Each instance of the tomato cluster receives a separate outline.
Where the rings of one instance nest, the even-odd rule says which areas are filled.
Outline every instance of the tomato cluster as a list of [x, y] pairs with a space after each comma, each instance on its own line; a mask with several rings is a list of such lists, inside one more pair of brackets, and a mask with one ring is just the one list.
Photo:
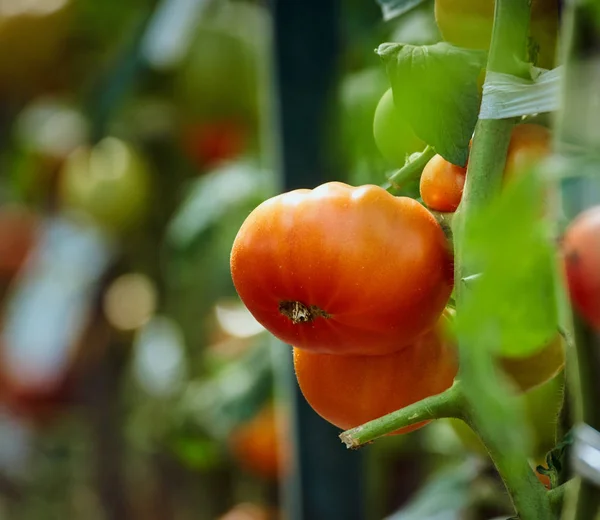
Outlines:
[[[436, 154], [427, 164], [423, 171], [420, 182], [420, 193], [424, 202], [431, 210], [443, 212], [452, 212], [457, 209], [462, 198], [467, 169], [453, 164]], [[504, 182], [508, 181], [516, 175], [527, 171], [550, 154], [550, 132], [544, 127], [538, 124], [526, 123], [515, 126], [511, 136], [504, 169]]]
[[455, 356], [438, 323], [452, 290], [453, 262], [443, 231], [431, 213], [416, 201], [405, 197], [395, 197], [377, 186], [353, 187], [333, 181], [312, 190], [297, 190], [274, 197], [257, 207], [244, 222], [234, 242], [231, 257], [231, 271], [235, 286], [242, 300], [258, 321], [281, 340], [294, 346], [296, 371], [301, 388], [316, 411], [341, 428], [353, 426], [449, 388], [456, 373]]
[[[443, 313], [453, 287], [453, 257], [442, 229], [432, 214], [422, 205], [410, 198], [393, 196], [381, 188], [371, 185], [355, 187], [332, 181], [313, 190], [297, 190], [274, 197], [259, 205], [245, 220], [234, 242], [231, 255], [231, 271], [234, 284], [241, 299], [257, 320], [276, 337], [294, 347], [294, 363], [298, 382], [307, 400], [318, 413], [340, 428], [350, 428], [443, 391], [450, 387], [457, 372], [456, 356]], [[562, 370], [565, 361], [564, 346], [558, 337], [533, 356], [521, 358], [498, 358], [498, 364], [521, 391], [525, 392], [549, 380]], [[429, 208], [444, 212], [454, 211], [459, 205], [467, 171], [436, 155], [427, 165], [421, 177], [421, 194]], [[549, 154], [549, 132], [535, 123], [516, 126], [511, 137], [505, 169], [505, 179], [528, 169]], [[394, 433], [405, 433], [424, 425], [420, 424]]]

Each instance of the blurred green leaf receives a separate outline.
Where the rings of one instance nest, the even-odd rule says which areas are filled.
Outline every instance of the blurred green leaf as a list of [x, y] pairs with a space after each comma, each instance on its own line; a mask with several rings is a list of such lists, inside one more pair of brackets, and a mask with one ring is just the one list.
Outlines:
[[396, 107], [405, 114], [416, 135], [435, 149], [437, 153], [454, 164], [464, 166], [467, 161], [470, 141], [477, 121], [480, 99], [480, 94], [477, 82], [480, 73], [485, 65], [486, 55], [484, 51], [461, 49], [444, 42], [428, 46], [417, 46], [398, 43], [385, 43], [380, 45], [377, 51], [386, 66], [388, 75], [391, 82]]
[[461, 286], [461, 306], [454, 322], [461, 342], [461, 377], [476, 427], [494, 450], [502, 453], [507, 467], [520, 467], [520, 462], [531, 453], [533, 439], [530, 430], [524, 427], [525, 417], [524, 403], [510, 392], [503, 375], [497, 369], [495, 358], [500, 353], [510, 356], [528, 356], [540, 351], [557, 332], [557, 322], [553, 274], [553, 254], [541, 216], [546, 193], [538, 177], [531, 172], [525, 172], [504, 187], [500, 196], [495, 199], [474, 218], [466, 222], [460, 244], [463, 265], [469, 273], [482, 272], [481, 276], [468, 285]]
[[456, 321], [459, 335], [476, 337], [478, 342], [496, 343], [500, 354], [510, 357], [526, 357], [541, 351], [557, 333], [557, 308], [554, 278], [554, 251], [541, 215], [546, 194], [538, 178], [532, 174], [525, 174], [507, 184], [501, 196], [480, 214], [478, 218], [466, 223], [466, 230], [464, 242], [465, 262], [483, 274], [464, 288], [469, 294], [466, 304]]
[[435, 475], [405, 507], [384, 520], [459, 520], [463, 518], [464, 510], [469, 506], [471, 491], [471, 485], [480, 472], [482, 465], [474, 460], [469, 460], [459, 466], [453, 466], [446, 468]]
[[272, 171], [259, 169], [250, 163], [232, 163], [209, 173], [194, 181], [188, 191], [188, 195], [170, 223], [167, 232], [168, 243], [178, 249], [184, 249], [193, 245], [198, 236], [212, 226], [234, 209], [248, 201], [256, 201], [256, 204], [272, 195], [275, 191], [275, 176]]
[[221, 371], [212, 379], [189, 387], [182, 399], [182, 410], [185, 415], [190, 415], [204, 430], [217, 439], [225, 439], [237, 425], [254, 416], [271, 396], [272, 392], [273, 379], [270, 348], [270, 344], [265, 335], [261, 335], [254, 346], [250, 348], [247, 354]]
[[222, 460], [222, 454], [217, 444], [211, 439], [201, 438], [196, 435], [180, 435], [170, 440], [170, 448], [182, 461], [192, 468], [202, 470], [208, 470], [217, 466]]

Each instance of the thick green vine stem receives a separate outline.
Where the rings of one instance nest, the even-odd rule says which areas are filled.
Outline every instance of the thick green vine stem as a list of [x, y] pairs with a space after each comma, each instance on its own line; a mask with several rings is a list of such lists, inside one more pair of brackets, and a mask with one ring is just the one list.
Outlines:
[[[479, 272], [478, 266], [468, 264], [464, 249], [466, 223], [478, 218], [478, 213], [490, 203], [500, 190], [511, 131], [515, 123], [515, 119], [493, 120], [481, 120], [477, 123], [470, 155], [464, 192], [461, 203], [455, 215], [453, 225], [455, 248], [455, 280], [469, 280]], [[509, 493], [517, 514], [521, 520], [546, 520], [555, 518], [546, 492], [531, 469], [525, 457], [519, 456], [502, 446], [498, 446], [488, 437], [491, 433], [485, 424], [478, 424], [483, 420], [479, 414], [466, 413], [464, 419], [480, 435]], [[487, 70], [520, 76], [524, 76], [530, 12], [530, 0], [495, 0], [495, 16]], [[482, 376], [472, 372], [481, 369], [469, 357], [477, 351], [464, 342], [464, 338], [459, 337], [459, 352], [462, 376], [466, 387], [468, 382]], [[459, 315], [469, 293], [465, 284], [456, 284], [456, 310]], [[465, 405], [468, 413], [470, 397], [476, 388], [465, 388]], [[493, 367], [490, 360], [488, 369], [493, 376]]]
[[421, 153], [411, 160], [409, 159], [403, 167], [392, 174], [388, 180], [391, 186], [386, 190], [392, 194], [397, 195], [407, 183], [418, 180], [424, 168], [431, 158], [436, 154], [432, 147], [427, 146]]
[[440, 394], [429, 397], [418, 402], [369, 422], [344, 432], [339, 436], [349, 449], [356, 449], [380, 437], [384, 436], [401, 428], [409, 426], [425, 421], [441, 418], [461, 418], [463, 414], [463, 394], [461, 388], [460, 381], [456, 380], [449, 389]]

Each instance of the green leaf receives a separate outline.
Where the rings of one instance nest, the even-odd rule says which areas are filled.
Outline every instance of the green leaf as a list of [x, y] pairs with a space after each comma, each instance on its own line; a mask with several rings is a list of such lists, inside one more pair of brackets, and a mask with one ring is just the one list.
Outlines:
[[271, 359], [271, 339], [263, 334], [257, 337], [257, 341], [242, 358], [232, 363], [211, 379], [191, 384], [181, 400], [181, 411], [183, 416], [189, 417], [215, 439], [225, 439], [236, 426], [254, 416], [272, 396], [273, 377]]
[[546, 196], [542, 185], [532, 172], [521, 176], [505, 186], [502, 195], [481, 213], [478, 218], [466, 223], [464, 242], [465, 262], [483, 274], [464, 288], [469, 294], [464, 310], [457, 317], [456, 324], [459, 334], [472, 337], [479, 343], [495, 343], [498, 353], [508, 357], [528, 357], [542, 350], [557, 335], [558, 323], [554, 272], [554, 249], [549, 239], [545, 224], [541, 218], [542, 202]]
[[222, 461], [223, 457], [218, 445], [214, 440], [210, 439], [202, 438], [197, 435], [186, 435], [182, 434], [173, 438], [169, 442], [170, 448], [178, 458], [188, 466], [194, 469], [207, 471], [219, 465]]
[[435, 149], [437, 153], [454, 164], [462, 166], [466, 164], [469, 152], [469, 145], [477, 120], [480, 101], [480, 94], [477, 80], [485, 64], [487, 54], [483, 51], [458, 48], [444, 42], [428, 46], [416, 46], [398, 43], [385, 43], [380, 45], [377, 51], [385, 64], [392, 87], [395, 105], [407, 118], [417, 136]]
[[184, 249], [193, 245], [199, 235], [216, 224], [230, 212], [234, 209], [249, 201], [260, 203], [275, 192], [275, 173], [269, 170], [262, 170], [250, 163], [241, 162], [226, 165], [201, 177], [191, 185], [186, 198], [170, 223], [167, 232], [167, 240], [178, 249]]
[[553, 272], [553, 252], [542, 217], [542, 204], [547, 194], [534, 172], [525, 172], [505, 185], [500, 196], [495, 199], [475, 217], [464, 223], [464, 232], [461, 237], [461, 258], [467, 272], [483, 273], [467, 285], [461, 280], [462, 304], [455, 320], [455, 326], [461, 341], [461, 377], [476, 426], [494, 449], [503, 453], [508, 465], [518, 467], [519, 461], [532, 452], [532, 434], [525, 427], [525, 407], [509, 389], [505, 376], [498, 371], [495, 359], [497, 355], [524, 357], [532, 355], [544, 348], [552, 337], [557, 334], [557, 322]]

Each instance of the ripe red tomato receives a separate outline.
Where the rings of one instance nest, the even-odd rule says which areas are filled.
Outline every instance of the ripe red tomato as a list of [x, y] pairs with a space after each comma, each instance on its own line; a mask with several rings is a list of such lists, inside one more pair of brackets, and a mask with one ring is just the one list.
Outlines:
[[562, 250], [566, 279], [571, 300], [574, 306], [583, 318], [596, 328], [600, 328], [600, 206], [595, 206], [580, 214], [571, 224], [563, 237]]
[[286, 445], [284, 450], [281, 440], [288, 437], [279, 434], [277, 421], [280, 417], [277, 408], [272, 405], [268, 405], [249, 421], [243, 424], [232, 433], [230, 440], [231, 449], [240, 463], [251, 471], [264, 477], [274, 479], [285, 473], [287, 469], [289, 451]]
[[394, 197], [380, 187], [370, 185], [355, 187], [333, 181], [312, 190], [297, 190], [274, 197], [259, 205], [244, 222], [234, 242], [231, 255], [231, 271], [234, 284], [242, 301], [261, 324], [282, 341], [297, 347], [323, 353], [377, 355], [392, 352], [409, 344], [436, 323], [446, 304], [452, 289], [452, 259], [443, 231], [432, 215], [420, 203], [405, 197]]
[[422, 173], [420, 183], [420, 193], [424, 203], [431, 209], [435, 211], [446, 212], [454, 212], [460, 203], [462, 196], [465, 181], [466, 169], [451, 163], [439, 155], [435, 155], [427, 164]]
[[[304, 396], [316, 412], [328, 421], [343, 429], [349, 429], [443, 391], [451, 386], [457, 371], [456, 353], [445, 337], [441, 323], [420, 337], [409, 346], [394, 353], [378, 356], [345, 356], [317, 353], [294, 348], [294, 363], [297, 379]], [[424, 426], [426, 421], [415, 425], [397, 430], [394, 434], [407, 433]]]
[[189, 156], [199, 168], [204, 169], [216, 166], [221, 162], [234, 159], [244, 152], [248, 139], [248, 128], [241, 122], [233, 120], [218, 120], [205, 123], [199, 123], [195, 125], [190, 125], [184, 132], [184, 148]]

